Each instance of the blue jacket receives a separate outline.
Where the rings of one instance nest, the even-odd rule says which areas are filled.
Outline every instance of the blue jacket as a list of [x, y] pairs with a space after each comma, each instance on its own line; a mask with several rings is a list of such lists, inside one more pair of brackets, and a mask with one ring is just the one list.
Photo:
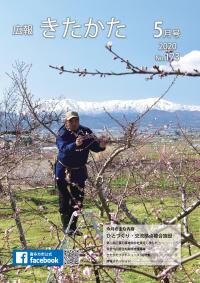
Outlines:
[[[56, 140], [56, 144], [59, 150], [57, 158], [60, 161], [66, 166], [73, 167], [79, 167], [83, 166], [87, 163], [89, 152], [90, 150], [95, 152], [99, 152], [105, 150], [105, 149], [100, 147], [98, 142], [91, 138], [84, 140], [82, 145], [79, 147], [77, 147], [75, 142], [77, 137], [76, 137], [74, 133], [69, 130], [63, 125], [58, 131], [57, 137]], [[81, 125], [80, 125], [77, 131], [76, 130], [76, 134], [81, 135], [90, 134], [92, 133], [91, 129], [88, 128]], [[82, 149], [80, 148], [84, 149], [82, 151], [78, 151], [75, 149]]]

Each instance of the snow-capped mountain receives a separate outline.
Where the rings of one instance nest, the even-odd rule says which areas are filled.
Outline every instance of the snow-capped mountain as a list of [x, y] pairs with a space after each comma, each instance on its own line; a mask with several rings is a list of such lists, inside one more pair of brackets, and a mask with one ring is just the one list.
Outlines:
[[[114, 100], [98, 102], [84, 101], [78, 101], [70, 99], [50, 99], [41, 101], [42, 105], [41, 110], [45, 109], [50, 111], [53, 110], [59, 113], [61, 110], [63, 113], [63, 119], [64, 119], [66, 111], [74, 110], [79, 112], [82, 124], [92, 128], [93, 129], [101, 129], [105, 126], [108, 128], [114, 128], [118, 126], [114, 120], [110, 118], [106, 111], [112, 115], [117, 120], [121, 122], [129, 121], [133, 121], [148, 108], [152, 106], [159, 98], [155, 97], [154, 98], [131, 100]], [[164, 125], [169, 125], [169, 124], [175, 128], [177, 127], [177, 122], [179, 121], [183, 127], [200, 130], [200, 105], [184, 105], [171, 102], [167, 100], [161, 99], [143, 118], [140, 122], [141, 127], [147, 127], [151, 125], [155, 128], [159, 128]]]
[[[72, 110], [78, 111], [79, 113], [86, 114], [99, 114], [106, 111], [104, 109], [109, 112], [113, 113], [114, 112], [135, 112], [139, 113], [143, 112], [158, 100], [157, 96], [153, 98], [142, 99], [132, 100], [114, 100], [98, 102], [84, 101], [78, 101], [70, 99], [63, 99], [59, 100], [57, 99], [53, 99], [45, 100], [41, 101], [43, 106], [47, 110], [53, 107], [56, 112], [61, 110], [65, 111]], [[200, 111], [200, 105], [184, 105], [171, 102], [167, 100], [161, 99], [153, 108], [153, 110], [157, 110], [170, 112], [181, 111]]]

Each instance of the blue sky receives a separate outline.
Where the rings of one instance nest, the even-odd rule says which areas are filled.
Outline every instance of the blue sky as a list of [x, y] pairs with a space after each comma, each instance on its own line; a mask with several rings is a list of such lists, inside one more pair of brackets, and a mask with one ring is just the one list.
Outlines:
[[[167, 42], [177, 42], [177, 50], [182, 57], [194, 50], [200, 50], [199, 21], [200, 2], [196, 0], [169, 1], [165, 2], [156, 0], [152, 1], [138, 0], [111, 1], [103, 0], [96, 1], [88, 0], [73, 1], [63, 0], [57, 1], [47, 0], [39, 1], [11, 0], [1, 2], [0, 15], [1, 23], [0, 27], [1, 33], [0, 74], [0, 90], [2, 95], [4, 89], [9, 86], [9, 80], [4, 72], [11, 72], [13, 63], [18, 60], [33, 64], [29, 80], [29, 85], [34, 95], [41, 98], [56, 98], [61, 96], [67, 98], [89, 101], [97, 101], [117, 99], [138, 99], [159, 96], [168, 86], [172, 78], [156, 79], [147, 82], [144, 76], [109, 77], [105, 78], [93, 77], [81, 78], [77, 76], [68, 74], [58, 75], [58, 73], [48, 67], [49, 64], [56, 65], [63, 64], [67, 70], [78, 67], [93, 70], [97, 69], [108, 71], [125, 71], [124, 66], [119, 62], [114, 61], [111, 55], [104, 47], [108, 41], [112, 41], [113, 49], [136, 65], [141, 66], [154, 66], [155, 62], [154, 56], [161, 53], [158, 48], [160, 42], [166, 42], [164, 38], [157, 39], [153, 37], [155, 21], [163, 21], [163, 27], [172, 29], [179, 28], [181, 32], [181, 37], [177, 39], [168, 39]], [[120, 31], [125, 34], [126, 38], [118, 38], [113, 34], [108, 40], [106, 31], [100, 31], [96, 38], [85, 38], [77, 39], [69, 36], [62, 38], [64, 27], [61, 23], [68, 17], [82, 25], [88, 22], [88, 18], [93, 18], [94, 22], [100, 21], [105, 24], [113, 17], [119, 20], [121, 24], [125, 24], [126, 28]], [[186, 104], [200, 104], [199, 92], [200, 78], [179, 78], [175, 85], [166, 98], [171, 101]], [[55, 19], [60, 26], [56, 29], [55, 38], [47, 39], [42, 36], [43, 30], [40, 25], [48, 17]], [[33, 24], [34, 36], [22, 36], [12, 35], [13, 25]], [[79, 32], [83, 35], [85, 30], [83, 26]]]

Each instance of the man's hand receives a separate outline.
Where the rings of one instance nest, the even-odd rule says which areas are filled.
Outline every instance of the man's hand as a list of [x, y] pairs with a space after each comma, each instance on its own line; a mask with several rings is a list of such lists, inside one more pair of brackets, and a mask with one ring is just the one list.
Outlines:
[[106, 138], [104, 137], [103, 136], [100, 140], [99, 145], [101, 148], [106, 148], [107, 142], [108, 142]]
[[81, 146], [83, 143], [83, 137], [82, 136], [78, 136], [76, 140], [76, 146]]

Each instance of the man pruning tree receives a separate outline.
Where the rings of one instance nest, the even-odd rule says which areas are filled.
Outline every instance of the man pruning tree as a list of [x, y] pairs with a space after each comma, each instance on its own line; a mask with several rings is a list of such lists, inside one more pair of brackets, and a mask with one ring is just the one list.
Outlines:
[[[79, 210], [83, 207], [84, 192], [85, 182], [88, 176], [86, 164], [88, 159], [89, 151], [99, 152], [105, 150], [106, 146], [106, 140], [98, 140], [89, 128], [80, 125], [78, 112], [71, 111], [66, 114], [65, 124], [58, 130], [56, 141], [59, 152], [58, 153], [55, 171], [55, 176], [59, 194], [59, 210], [63, 227], [63, 231], [65, 232], [72, 214], [74, 211]], [[76, 227], [77, 217], [75, 217], [68, 232], [69, 235], [83, 235]]]

